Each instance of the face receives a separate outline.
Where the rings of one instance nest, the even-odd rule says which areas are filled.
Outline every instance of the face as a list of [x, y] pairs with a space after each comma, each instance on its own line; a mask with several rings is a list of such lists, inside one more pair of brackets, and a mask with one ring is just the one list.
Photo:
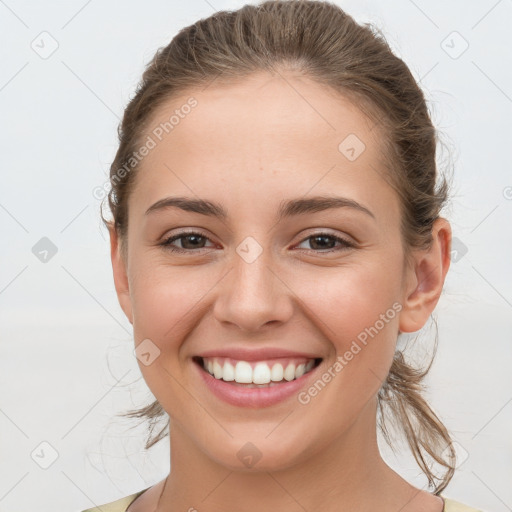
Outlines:
[[[145, 381], [171, 419], [171, 424], [208, 458], [230, 468], [244, 468], [244, 450], [261, 454], [257, 469], [277, 469], [291, 466], [344, 438], [354, 424], [360, 425], [355, 435], [368, 435], [375, 417], [375, 397], [390, 368], [399, 329], [405, 330], [409, 318], [404, 303], [414, 283], [404, 271], [404, 255], [400, 232], [400, 205], [396, 193], [383, 178], [383, 160], [380, 135], [370, 120], [347, 99], [304, 77], [288, 75], [287, 81], [261, 72], [235, 85], [212, 85], [203, 91], [191, 91], [161, 107], [152, 120], [151, 128], [159, 127], [193, 95], [197, 103], [161, 141], [148, 131], [157, 144], [141, 162], [129, 202], [127, 260], [113, 259], [119, 301], [134, 328], [135, 344], [147, 354], [138, 361]], [[235, 365], [239, 360], [267, 362], [271, 371], [277, 359], [284, 365], [306, 359], [316, 364], [306, 374], [262, 390], [221, 382], [205, 372], [196, 358], [216, 352]], [[202, 200], [218, 208], [195, 211], [184, 203], [149, 209], [164, 198]], [[261, 391], [268, 399], [253, 398]], [[278, 393], [279, 385], [292, 390]]]

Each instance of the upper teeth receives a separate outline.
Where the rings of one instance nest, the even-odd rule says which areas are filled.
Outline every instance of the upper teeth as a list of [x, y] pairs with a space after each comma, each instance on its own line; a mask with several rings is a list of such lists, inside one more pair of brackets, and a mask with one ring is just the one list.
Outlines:
[[240, 360], [236, 362], [225, 358], [213, 357], [215, 358], [203, 358], [203, 365], [205, 369], [217, 379], [227, 381], [234, 381], [238, 383], [255, 384], [266, 384], [272, 381], [277, 382], [284, 380], [290, 381], [300, 377], [311, 369], [314, 364], [314, 359], [304, 360], [300, 363], [288, 362], [285, 366], [280, 363], [268, 363], [263, 361], [252, 363]]

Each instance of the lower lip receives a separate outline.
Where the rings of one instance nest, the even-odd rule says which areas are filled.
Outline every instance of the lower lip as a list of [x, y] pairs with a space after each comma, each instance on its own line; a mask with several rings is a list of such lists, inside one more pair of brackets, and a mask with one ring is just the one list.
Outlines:
[[258, 408], [267, 407], [283, 401], [298, 392], [315, 372], [320, 365], [312, 368], [309, 372], [294, 380], [269, 387], [255, 388], [248, 388], [236, 385], [230, 383], [214, 377], [200, 366], [200, 364], [194, 362], [202, 378], [211, 392], [221, 399], [235, 406]]

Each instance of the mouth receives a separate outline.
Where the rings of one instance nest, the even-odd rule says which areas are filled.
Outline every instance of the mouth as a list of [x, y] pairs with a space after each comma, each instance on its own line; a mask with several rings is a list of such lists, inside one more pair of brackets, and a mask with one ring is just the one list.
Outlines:
[[311, 372], [320, 365], [323, 359], [319, 357], [315, 358], [293, 357], [270, 359], [258, 361], [250, 361], [238, 360], [226, 357], [209, 357], [193, 356], [193, 361], [201, 370], [215, 379], [237, 387], [250, 388], [268, 388], [285, 384], [298, 379]]

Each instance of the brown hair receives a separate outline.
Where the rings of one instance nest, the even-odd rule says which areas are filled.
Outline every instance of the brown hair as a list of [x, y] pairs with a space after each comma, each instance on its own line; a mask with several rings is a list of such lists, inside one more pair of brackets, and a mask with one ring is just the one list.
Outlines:
[[[330, 2], [306, 0], [270, 0], [257, 5], [247, 5], [235, 11], [220, 11], [181, 30], [166, 47], [159, 48], [144, 72], [135, 94], [127, 106], [118, 130], [119, 147], [110, 169], [111, 190], [107, 196], [114, 223], [102, 217], [107, 227], [117, 229], [125, 256], [128, 214], [127, 205], [137, 165], [130, 172], [120, 173], [141, 144], [154, 112], [172, 97], [198, 87], [205, 87], [214, 80], [228, 84], [260, 70], [278, 73], [280, 69], [293, 69], [347, 96], [381, 128], [385, 150], [383, 157], [387, 178], [399, 196], [402, 212], [402, 237], [406, 259], [414, 248], [428, 248], [432, 240], [432, 227], [447, 199], [448, 186], [445, 177], [437, 184], [436, 155], [437, 133], [432, 124], [424, 96], [406, 64], [392, 52], [383, 35], [370, 24], [358, 24], [338, 6]], [[422, 380], [431, 367], [433, 358], [426, 369], [417, 369], [406, 362], [402, 351], [397, 350], [389, 373], [378, 394], [379, 425], [386, 439], [390, 441], [382, 407], [387, 404], [397, 426], [402, 430], [416, 460], [437, 495], [446, 487], [454, 473], [455, 455], [450, 434], [422, 396]], [[165, 437], [168, 424], [155, 437], [151, 436], [156, 423], [166, 413], [156, 400], [148, 406], [128, 412], [123, 416], [145, 418], [150, 422], [150, 434], [146, 443], [146, 450]], [[433, 472], [431, 459], [445, 468], [441, 478]]]

